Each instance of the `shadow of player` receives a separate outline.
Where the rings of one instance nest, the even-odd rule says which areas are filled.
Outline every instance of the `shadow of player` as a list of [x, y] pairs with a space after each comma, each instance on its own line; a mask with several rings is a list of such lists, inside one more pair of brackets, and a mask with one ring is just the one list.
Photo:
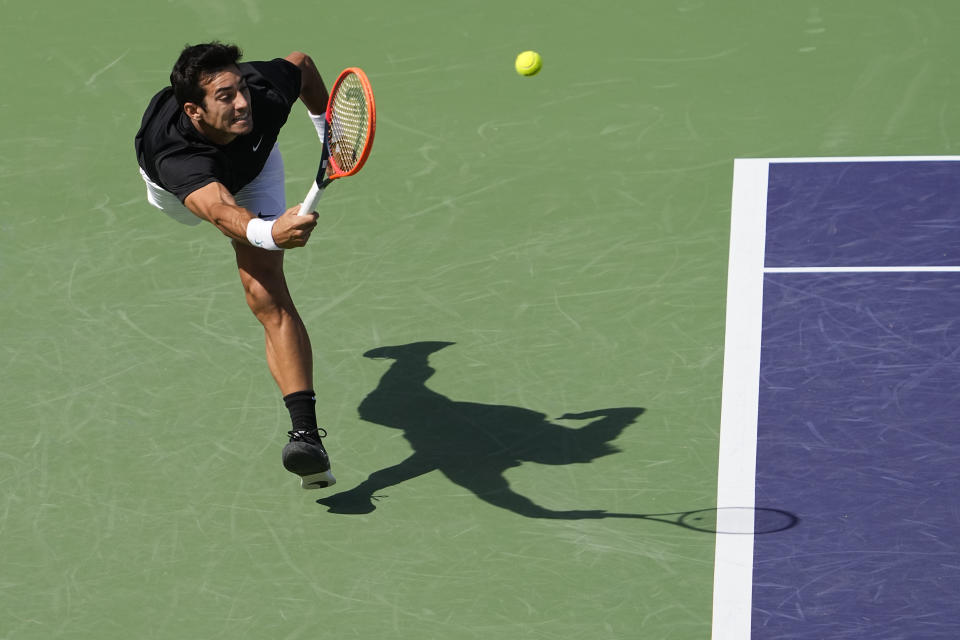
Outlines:
[[644, 409], [635, 407], [603, 409], [561, 416], [565, 420], [590, 421], [580, 428], [571, 428], [549, 422], [544, 414], [518, 407], [454, 401], [428, 388], [425, 383], [434, 373], [428, 362], [429, 355], [454, 343], [447, 342], [419, 342], [406, 345], [376, 348], [364, 354], [368, 358], [394, 360], [376, 387], [359, 405], [359, 414], [363, 420], [401, 430], [413, 449], [409, 457], [395, 465], [376, 471], [355, 488], [316, 501], [336, 513], [369, 513], [375, 509], [374, 500], [381, 490], [433, 471], [439, 471], [450, 480], [490, 504], [527, 517], [573, 519], [610, 517], [602, 511], [554, 511], [541, 506], [512, 490], [504, 474], [506, 470], [528, 462], [551, 465], [586, 463], [618, 451], [611, 443], [643, 413]]

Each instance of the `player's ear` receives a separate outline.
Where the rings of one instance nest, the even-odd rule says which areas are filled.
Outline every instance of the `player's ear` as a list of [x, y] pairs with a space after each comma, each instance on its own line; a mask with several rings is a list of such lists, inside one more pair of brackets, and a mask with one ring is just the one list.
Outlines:
[[187, 115], [187, 116], [193, 120], [198, 121], [201, 119], [201, 114], [202, 108], [201, 106], [191, 102], [186, 102], [183, 107], [184, 111]]

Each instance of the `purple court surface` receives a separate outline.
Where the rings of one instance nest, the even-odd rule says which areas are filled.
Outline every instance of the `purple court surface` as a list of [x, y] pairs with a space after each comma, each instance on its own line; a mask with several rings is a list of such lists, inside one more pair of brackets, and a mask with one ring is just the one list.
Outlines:
[[713, 638], [880, 639], [960, 638], [960, 272], [960, 160], [953, 158], [737, 160], [735, 175], [718, 506], [784, 510], [796, 517], [796, 526], [769, 534], [718, 536]]

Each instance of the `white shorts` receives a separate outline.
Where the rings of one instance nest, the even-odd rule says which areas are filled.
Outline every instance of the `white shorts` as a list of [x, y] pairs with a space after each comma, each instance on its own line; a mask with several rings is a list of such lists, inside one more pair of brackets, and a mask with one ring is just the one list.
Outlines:
[[[264, 167], [258, 176], [234, 195], [236, 203], [267, 220], [278, 218], [286, 209], [283, 159], [276, 144], [272, 150]], [[164, 212], [178, 222], [189, 225], [198, 225], [203, 221], [183, 205], [177, 197], [152, 181], [140, 167], [141, 175], [146, 184], [148, 202]]]

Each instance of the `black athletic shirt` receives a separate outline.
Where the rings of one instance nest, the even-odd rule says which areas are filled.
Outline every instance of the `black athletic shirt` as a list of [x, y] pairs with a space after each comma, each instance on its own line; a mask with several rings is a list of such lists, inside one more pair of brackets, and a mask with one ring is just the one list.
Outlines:
[[278, 58], [268, 62], [247, 62], [237, 64], [249, 88], [253, 130], [225, 145], [214, 144], [197, 130], [176, 100], [172, 88], [168, 87], [155, 94], [145, 112], [135, 140], [135, 147], [139, 165], [153, 181], [183, 201], [190, 193], [212, 182], [221, 182], [233, 195], [253, 180], [262, 170], [294, 103], [300, 94], [301, 76], [299, 68], [286, 60]]

